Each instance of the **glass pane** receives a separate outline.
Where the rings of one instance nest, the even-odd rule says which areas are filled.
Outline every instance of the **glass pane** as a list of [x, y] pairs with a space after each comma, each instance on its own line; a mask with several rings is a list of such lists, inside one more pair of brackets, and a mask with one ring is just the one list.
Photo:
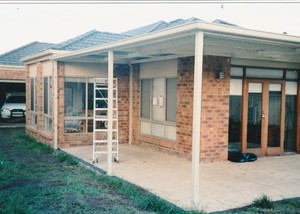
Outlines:
[[177, 79], [175, 78], [170, 78], [166, 80], [167, 85], [166, 90], [166, 120], [169, 121], [176, 122], [176, 118], [177, 100]]
[[165, 79], [161, 78], [157, 79], [153, 79], [153, 86], [152, 91], [153, 91], [152, 110], [152, 118], [153, 120], [164, 121], [165, 119], [165, 89], [164, 82], [165, 84]]
[[94, 98], [94, 84], [89, 82], [88, 85], [88, 116], [93, 116], [93, 112]]
[[64, 123], [64, 132], [67, 133], [79, 133], [83, 132], [83, 131], [85, 120], [65, 120]]
[[296, 71], [286, 71], [286, 79], [289, 80], [298, 80], [298, 72]]
[[31, 78], [30, 81], [30, 110], [33, 111], [35, 110], [34, 104], [35, 102], [34, 103], [35, 98], [34, 93], [35, 95], [34, 86], [34, 82], [35, 84], [34, 78]]
[[240, 95], [241, 97], [242, 93], [242, 80], [238, 79], [230, 79], [230, 95]]
[[247, 68], [246, 72], [246, 76], [249, 77], [256, 78], [260, 78], [277, 79], [283, 79], [283, 70], [267, 69], [249, 68]]
[[44, 80], [44, 113], [47, 114], [48, 114], [48, 77], [45, 77]]
[[248, 113], [247, 134], [247, 148], [260, 148], [261, 146], [261, 126], [262, 106], [262, 84], [260, 83], [249, 83], [248, 104]]
[[52, 79], [53, 78], [49, 77], [49, 91], [48, 96], [49, 100], [48, 98], [49, 102], [49, 110], [48, 114], [51, 115], [52, 115]]
[[241, 67], [231, 67], [230, 76], [239, 77], [243, 77], [243, 68]]
[[164, 132], [165, 134], [164, 127], [165, 129], [164, 125], [152, 123], [151, 125], [152, 125], [151, 127], [152, 135], [155, 136], [159, 137], [164, 138]]
[[241, 148], [240, 134], [241, 128], [241, 106], [242, 96], [230, 96], [229, 123], [229, 140], [228, 138], [229, 144], [228, 151], [231, 152], [239, 152]]
[[295, 130], [296, 124], [296, 119], [295, 121], [296, 115], [296, 104], [297, 96], [293, 95], [287, 95], [286, 98], [286, 103], [285, 122], [285, 127], [284, 146], [284, 151], [287, 152], [293, 152], [295, 151], [296, 139], [295, 140], [296, 134], [296, 128]]
[[81, 78], [67, 78], [65, 79], [64, 90], [64, 94], [65, 114], [67, 116], [81, 116], [85, 115], [86, 94], [85, 79]]
[[144, 118], [150, 118], [150, 93], [151, 95], [150, 86], [150, 80], [148, 79], [143, 79], [145, 80], [141, 80], [141, 117]]
[[280, 147], [280, 129], [281, 117], [280, 119], [281, 113], [281, 84], [270, 84], [269, 87], [269, 105], [268, 126], [268, 147]]

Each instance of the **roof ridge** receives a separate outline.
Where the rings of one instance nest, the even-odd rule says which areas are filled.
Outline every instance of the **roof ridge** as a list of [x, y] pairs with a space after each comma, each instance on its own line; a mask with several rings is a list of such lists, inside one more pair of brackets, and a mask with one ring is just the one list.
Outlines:
[[153, 27], [150, 31], [151, 32], [155, 31], [158, 27], [160, 27], [161, 24], [163, 24], [167, 25], [168, 23], [162, 20], [160, 21], [156, 22], [158, 23], [153, 23], [157, 25]]
[[91, 30], [80, 35], [67, 40], [60, 43], [52, 47], [54, 49], [61, 49], [66, 47], [72, 43], [75, 42], [77, 42], [88, 36], [89, 36], [95, 33], [96, 32], [98, 32], [94, 29], [92, 30]]

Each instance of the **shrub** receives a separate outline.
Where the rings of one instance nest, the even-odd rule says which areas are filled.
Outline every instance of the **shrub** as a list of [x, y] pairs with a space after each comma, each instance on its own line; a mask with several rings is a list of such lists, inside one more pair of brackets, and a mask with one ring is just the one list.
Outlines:
[[263, 195], [257, 199], [254, 200], [252, 204], [253, 207], [265, 209], [273, 209], [274, 207], [272, 202], [268, 196], [264, 195]]

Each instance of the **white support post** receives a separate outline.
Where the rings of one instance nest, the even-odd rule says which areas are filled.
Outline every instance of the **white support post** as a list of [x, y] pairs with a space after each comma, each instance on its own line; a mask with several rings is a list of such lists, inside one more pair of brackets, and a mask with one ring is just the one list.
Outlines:
[[113, 129], [113, 74], [114, 60], [114, 56], [112, 51], [109, 51], [108, 54], [108, 111], [107, 115], [108, 113], [107, 138], [108, 142], [107, 147], [107, 175], [112, 175], [112, 145], [113, 135], [112, 137]]
[[201, 120], [201, 110], [202, 88], [202, 82], [203, 60], [203, 41], [204, 37], [203, 32], [199, 32], [195, 34], [195, 48], [194, 71], [194, 85], [193, 108], [193, 122], [192, 145], [192, 206], [197, 209], [199, 208], [199, 177], [200, 171], [199, 173], [200, 161], [200, 142]]
[[132, 98], [133, 100], [133, 69], [131, 64], [129, 64], [130, 72], [130, 76], [129, 83], [130, 87], [129, 94], [129, 145], [132, 145], [132, 135], [133, 131], [132, 128], [133, 130], [132, 123], [132, 117], [133, 113], [132, 112], [133, 102]]
[[53, 65], [53, 91], [52, 96], [54, 97], [53, 102], [53, 139], [53, 145], [54, 149], [57, 149], [58, 147], [58, 74], [57, 61], [54, 61], [52, 65]]

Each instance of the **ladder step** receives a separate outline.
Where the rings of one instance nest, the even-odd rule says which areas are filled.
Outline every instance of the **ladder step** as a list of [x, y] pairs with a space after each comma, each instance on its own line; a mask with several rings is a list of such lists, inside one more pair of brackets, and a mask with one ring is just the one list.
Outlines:
[[[108, 130], [106, 129], [94, 129], [95, 132], [108, 132]], [[112, 129], [112, 132], [116, 132], [119, 130], [116, 129]]]
[[[108, 141], [106, 140], [94, 140], [95, 143], [108, 143]], [[116, 140], [112, 140], [112, 143], [116, 143], [119, 141]]]

